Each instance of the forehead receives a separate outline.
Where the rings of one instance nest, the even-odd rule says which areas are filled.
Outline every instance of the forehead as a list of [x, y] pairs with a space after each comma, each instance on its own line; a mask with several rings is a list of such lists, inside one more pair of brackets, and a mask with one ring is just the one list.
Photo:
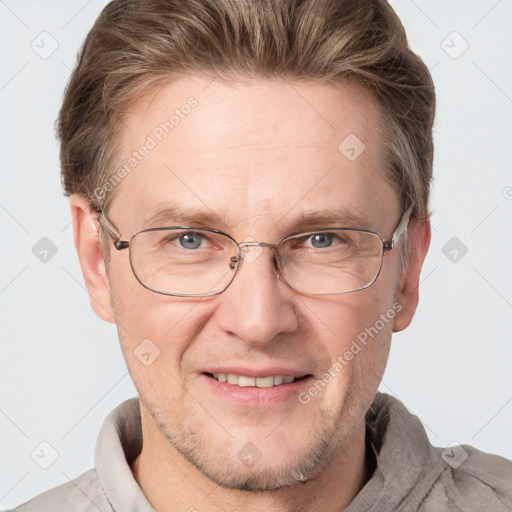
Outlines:
[[176, 210], [209, 212], [224, 220], [226, 226], [276, 229], [278, 225], [283, 228], [297, 216], [323, 210], [344, 209], [372, 222], [382, 218], [388, 210], [398, 215], [396, 194], [385, 178], [380, 115], [375, 101], [367, 91], [344, 84], [295, 83], [284, 81], [257, 80], [230, 84], [191, 77], [168, 83], [132, 107], [124, 121], [125, 127], [118, 151], [119, 165], [127, 170], [117, 186], [111, 208], [112, 214], [135, 229], [157, 210], [170, 207]]

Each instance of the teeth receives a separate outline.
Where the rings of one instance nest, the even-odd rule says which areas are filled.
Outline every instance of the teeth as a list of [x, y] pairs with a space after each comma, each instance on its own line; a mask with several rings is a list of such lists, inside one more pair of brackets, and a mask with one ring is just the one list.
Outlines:
[[251, 387], [268, 388], [294, 382], [296, 378], [292, 376], [285, 376], [281, 375], [261, 377], [256, 378], [242, 375], [218, 373], [219, 374], [213, 374], [213, 377], [220, 382], [223, 383], [227, 382], [228, 384], [237, 385], [241, 387]]
[[262, 388], [266, 388], [273, 387], [274, 385], [274, 378], [273, 376], [269, 376], [267, 377], [259, 377], [255, 379], [255, 383], [257, 387]]
[[283, 384], [284, 380], [284, 376], [275, 376], [273, 377], [274, 383], [273, 381], [274, 385], [279, 385]]
[[250, 386], [254, 387], [256, 384], [256, 378], [254, 378], [243, 376], [239, 376], [238, 379], [238, 386], [245, 387], [250, 387]]
[[227, 383], [235, 385], [238, 385], [238, 376], [234, 374], [227, 374]]

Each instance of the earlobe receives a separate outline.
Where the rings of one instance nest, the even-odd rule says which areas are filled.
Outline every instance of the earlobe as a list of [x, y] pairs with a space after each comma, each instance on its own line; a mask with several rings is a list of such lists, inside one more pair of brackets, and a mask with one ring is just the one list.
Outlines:
[[419, 280], [422, 267], [430, 244], [431, 234], [430, 223], [428, 219], [416, 219], [411, 222], [408, 228], [408, 236], [409, 252], [407, 260], [407, 266], [401, 281], [401, 285], [396, 294], [396, 300], [403, 308], [396, 314], [393, 331], [398, 332], [406, 328], [411, 322], [417, 307], [419, 299]]
[[106, 273], [105, 263], [99, 240], [99, 226], [96, 214], [85, 197], [73, 194], [70, 198], [70, 206], [73, 223], [73, 230], [74, 240], [84, 279], [88, 292], [91, 305], [96, 314], [104, 320], [111, 323], [115, 322], [112, 305], [109, 282]]

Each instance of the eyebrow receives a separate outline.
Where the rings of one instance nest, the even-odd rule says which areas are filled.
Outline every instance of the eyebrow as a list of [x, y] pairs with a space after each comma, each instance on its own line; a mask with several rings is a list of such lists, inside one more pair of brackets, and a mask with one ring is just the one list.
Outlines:
[[365, 213], [343, 207], [339, 207], [334, 209], [312, 210], [303, 212], [296, 217], [290, 225], [291, 231], [299, 231], [325, 227], [348, 227], [366, 229], [370, 229], [371, 225], [370, 219]]
[[150, 215], [144, 218], [142, 230], [153, 227], [166, 227], [170, 223], [173, 225], [190, 225], [198, 227], [214, 227], [218, 226], [227, 227], [226, 222], [218, 215], [211, 211], [205, 211], [197, 209], [187, 211], [180, 207], [176, 206], [169, 206]]
[[[287, 233], [326, 227], [349, 227], [365, 229], [370, 229], [371, 225], [369, 218], [364, 212], [344, 207], [340, 207], [332, 209], [314, 210], [304, 211], [289, 221], [285, 220], [287, 216], [282, 217], [272, 228], [276, 228], [279, 224], [288, 226]], [[173, 225], [183, 225], [228, 230], [234, 225], [214, 212], [195, 209], [188, 211], [178, 206], [170, 206], [144, 217], [142, 229], [146, 229], [154, 227], [167, 227]]]

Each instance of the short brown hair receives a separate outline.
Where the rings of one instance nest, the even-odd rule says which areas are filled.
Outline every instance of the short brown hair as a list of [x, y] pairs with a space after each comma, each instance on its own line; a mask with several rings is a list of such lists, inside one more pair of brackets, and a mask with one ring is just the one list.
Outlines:
[[382, 113], [387, 161], [387, 177], [397, 190], [403, 210], [413, 206], [412, 217], [427, 217], [433, 158], [432, 128], [435, 110], [435, 93], [430, 73], [422, 60], [409, 49], [404, 29], [399, 19], [385, 0], [115, 0], [105, 7], [86, 38], [67, 88], [58, 120], [58, 133], [61, 143], [62, 180], [66, 193], [85, 195], [94, 211], [105, 210], [112, 193], [102, 198], [94, 193], [113, 174], [116, 164], [116, 141], [120, 139], [123, 116], [131, 104], [165, 81], [187, 75], [201, 75], [221, 78], [251, 77], [325, 82], [350, 81], [367, 88], [376, 98]]

